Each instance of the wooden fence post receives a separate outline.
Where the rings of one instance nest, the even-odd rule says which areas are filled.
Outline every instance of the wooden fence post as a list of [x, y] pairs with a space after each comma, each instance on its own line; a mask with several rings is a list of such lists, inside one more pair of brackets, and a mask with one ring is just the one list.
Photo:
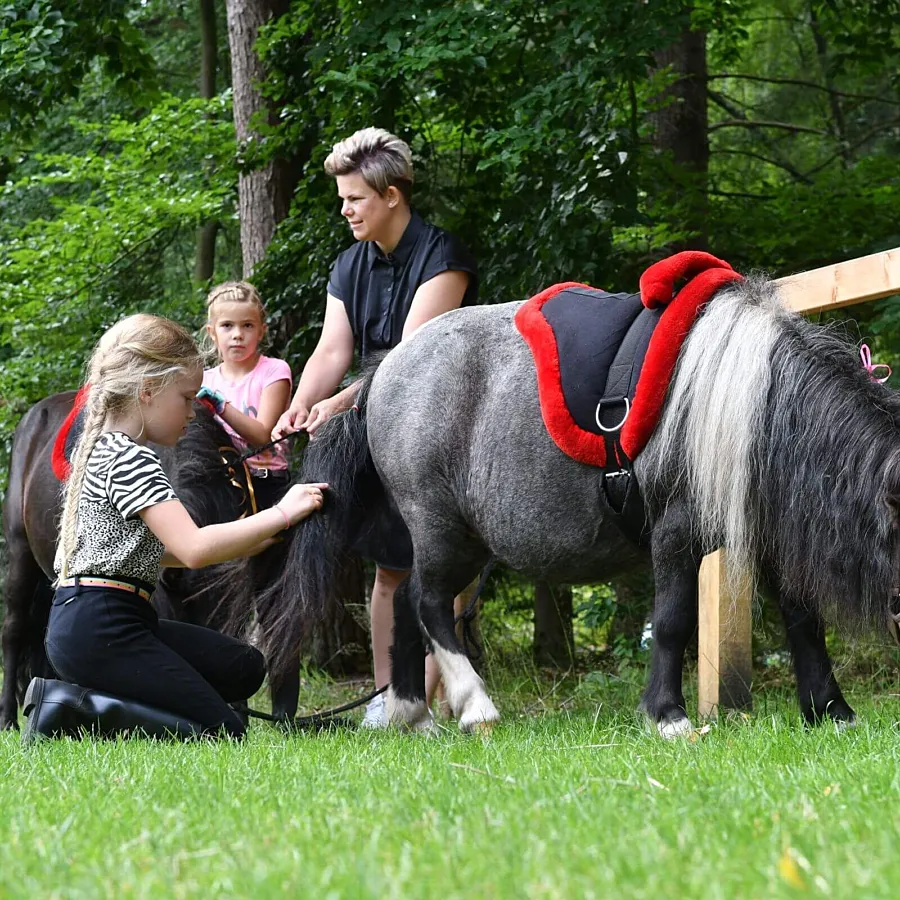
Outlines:
[[751, 703], [750, 689], [752, 670], [751, 647], [752, 617], [752, 598], [747, 584], [738, 583], [737, 590], [730, 592], [726, 584], [726, 553], [720, 550], [704, 558], [699, 573], [699, 591], [700, 595], [698, 649], [698, 714], [702, 717], [716, 716], [719, 707], [736, 709], [749, 707]]
[[[751, 641], [751, 616], [752, 598], [746, 585], [730, 597], [725, 591], [725, 553], [720, 550], [704, 559], [699, 575], [699, 638], [698, 703], [700, 716], [715, 715], [721, 708], [742, 708], [750, 705], [750, 687], [752, 676]], [[776, 282], [786, 303], [797, 312], [814, 313], [882, 298], [900, 292], [900, 247], [891, 250], [782, 278]]]

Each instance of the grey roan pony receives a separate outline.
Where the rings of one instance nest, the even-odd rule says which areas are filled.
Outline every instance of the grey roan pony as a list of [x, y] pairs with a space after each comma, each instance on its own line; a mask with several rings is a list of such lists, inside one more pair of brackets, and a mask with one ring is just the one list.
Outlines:
[[[849, 342], [785, 309], [772, 283], [751, 278], [717, 291], [683, 344], [659, 423], [634, 468], [645, 499], [651, 535], [649, 553], [626, 541], [611, 519], [598, 469], [576, 462], [558, 450], [541, 421], [533, 359], [512, 321], [520, 303], [462, 309], [439, 317], [389, 354], [359, 392], [358, 407], [328, 423], [308, 450], [303, 478], [330, 482], [333, 494], [324, 513], [296, 533], [268, 627], [271, 655], [287, 661], [310, 609], [334, 598], [334, 577], [362, 515], [374, 513], [360, 498], [380, 479], [407, 524], [413, 542], [413, 573], [396, 593], [392, 684], [387, 698], [390, 721], [420, 730], [432, 727], [424, 699], [423, 660], [427, 643], [440, 664], [450, 704], [462, 731], [495, 721], [499, 714], [455, 637], [452, 600], [492, 557], [536, 579], [573, 583], [605, 581], [625, 570], [652, 564], [656, 586], [651, 674], [641, 706], [665, 737], [690, 730], [682, 689], [683, 655], [697, 624], [697, 572], [702, 555], [719, 546], [781, 606], [795, 663], [800, 706], [805, 719], [851, 723], [855, 716], [838, 687], [825, 644], [824, 620], [884, 625], [891, 597], [893, 534], [900, 506], [900, 404], [892, 391], [871, 381]], [[390, 502], [375, 489], [373, 502]]]

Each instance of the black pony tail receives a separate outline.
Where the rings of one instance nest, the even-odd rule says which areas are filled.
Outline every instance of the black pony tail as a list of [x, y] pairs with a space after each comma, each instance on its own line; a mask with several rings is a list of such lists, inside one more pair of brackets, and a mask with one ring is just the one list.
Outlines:
[[366, 405], [371, 381], [383, 354], [368, 365], [360, 380], [354, 407], [328, 420], [308, 443], [299, 475], [299, 482], [325, 482], [329, 485], [322, 510], [288, 531], [285, 564], [280, 577], [260, 597], [257, 605], [262, 650], [268, 659], [270, 680], [277, 682], [294, 665], [302, 644], [314, 626], [345, 601], [359, 595], [359, 568], [350, 551], [369, 496], [381, 493], [381, 485], [367, 444]]

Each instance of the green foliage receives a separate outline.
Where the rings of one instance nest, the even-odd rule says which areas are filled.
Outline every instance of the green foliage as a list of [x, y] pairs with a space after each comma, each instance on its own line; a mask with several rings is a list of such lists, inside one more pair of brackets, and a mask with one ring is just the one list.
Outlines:
[[[336, 218], [333, 187], [322, 174], [322, 163], [332, 143], [365, 124], [381, 124], [410, 140], [417, 163], [416, 204], [426, 216], [465, 236], [479, 260], [482, 303], [518, 299], [558, 280], [571, 278], [614, 287], [633, 287], [642, 267], [688, 237], [690, 192], [668, 189], [676, 175], [653, 146], [653, 115], [672, 73], [656, 70], [653, 55], [676, 37], [688, 21], [682, 3], [473, 2], [363, 5], [320, 1], [298, 4], [268, 27], [259, 45], [270, 74], [265, 88], [279, 108], [278, 126], [267, 129], [262, 154], [299, 155], [304, 171], [290, 217], [282, 224], [259, 277], [273, 306], [291, 319], [289, 354], [305, 356], [318, 332], [327, 273], [335, 254], [352, 240]], [[897, 60], [899, 20], [883, 17], [880, 3], [781, 1], [776, 12], [758, 0], [709, 0], [692, 6], [691, 23], [709, 33], [711, 155], [706, 203], [711, 248], [741, 268], [783, 273], [868, 253], [897, 243], [896, 65], [872, 66], [871, 59]], [[744, 126], [757, 120], [786, 126]]]
[[577, 586], [573, 588], [573, 611], [587, 627], [598, 629], [605, 627], [611, 622], [615, 615], [616, 609], [616, 598], [614, 592], [606, 585], [594, 585], [592, 586]]
[[160, 266], [181, 237], [209, 218], [234, 218], [234, 145], [227, 96], [211, 103], [167, 97], [137, 122], [114, 117], [104, 125], [88, 123], [78, 126], [88, 150], [76, 155], [59, 153], [35, 156], [36, 173], [8, 182], [0, 195], [0, 211], [25, 207], [41, 211], [23, 225], [4, 214], [0, 223], [0, 290], [6, 299], [0, 314], [0, 343], [4, 358], [0, 365], [0, 393], [8, 402], [0, 408], [0, 433], [6, 433], [29, 404], [51, 392], [76, 386], [87, 354], [100, 331], [125, 313], [142, 310], [161, 313], [195, 322], [202, 307], [191, 291], [191, 260], [184, 258], [181, 286], [169, 291], [159, 280]]
[[269, 136], [269, 153], [295, 153], [300, 147], [305, 169], [290, 218], [281, 225], [260, 277], [270, 303], [296, 314], [300, 333], [316, 334], [328, 271], [336, 252], [352, 240], [335, 217], [334, 187], [321, 173], [330, 145], [359, 126], [376, 123], [408, 138], [417, 160], [416, 205], [427, 217], [465, 236], [479, 261], [481, 298], [485, 303], [512, 300], [574, 274], [593, 283], [611, 283], [616, 276], [611, 251], [614, 228], [635, 221], [637, 199], [633, 170], [642, 129], [637, 110], [650, 51], [683, 20], [680, 3], [554, 2], [537, 5], [508, 0], [493, 5], [476, 2], [365, 5], [316, 2], [298, 5], [268, 27], [259, 45], [270, 74], [266, 89], [280, 108], [279, 125]]
[[115, 84], [136, 97], [144, 97], [151, 88], [155, 66], [140, 33], [127, 15], [129, 4], [108, 0], [8, 0], [0, 3], [0, 146], [10, 132], [19, 140], [21, 130], [30, 128], [56, 103], [75, 94], [95, 59], [101, 60], [105, 72]]
[[[897, 245], [900, 235], [895, 213], [900, 187], [897, 164], [900, 103], [897, 99], [897, 63], [900, 59], [900, 7], [895, 0], [886, 3], [827, 0], [810, 3], [782, 0], [775, 15], [766, 15], [767, 5], [743, 1], [747, 15], [738, 42], [733, 32], [711, 35], [709, 43], [710, 87], [710, 236], [714, 250], [741, 268], [759, 267], [781, 274], [858, 256]], [[873, 54], [881, 61], [872, 66]]]

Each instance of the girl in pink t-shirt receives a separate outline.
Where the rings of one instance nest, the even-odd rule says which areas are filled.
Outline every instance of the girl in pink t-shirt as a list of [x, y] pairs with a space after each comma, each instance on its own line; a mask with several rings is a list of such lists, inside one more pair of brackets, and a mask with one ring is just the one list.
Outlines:
[[[219, 365], [204, 371], [203, 386], [198, 396], [216, 415], [241, 454], [251, 447], [269, 443], [272, 428], [287, 408], [291, 392], [291, 373], [287, 362], [262, 355], [259, 348], [266, 331], [265, 309], [255, 288], [247, 282], [227, 282], [214, 287], [207, 299], [208, 318], [206, 329], [217, 351]], [[286, 489], [290, 479], [286, 456], [281, 444], [247, 460], [260, 509], [272, 505]]]

